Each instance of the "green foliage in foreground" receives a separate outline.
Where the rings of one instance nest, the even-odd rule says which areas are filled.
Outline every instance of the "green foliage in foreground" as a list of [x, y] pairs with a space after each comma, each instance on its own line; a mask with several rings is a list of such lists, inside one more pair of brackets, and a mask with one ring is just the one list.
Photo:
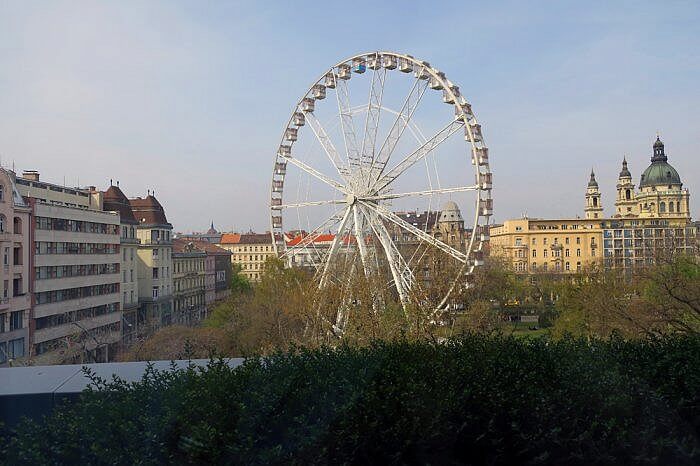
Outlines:
[[59, 410], [42, 424], [25, 423], [1, 443], [0, 462], [11, 464], [289, 464], [403, 464], [407, 463], [456, 464], [696, 464], [700, 457], [700, 339], [693, 336], [641, 341], [521, 340], [513, 338], [470, 335], [445, 345], [422, 343], [380, 343], [364, 348], [297, 350], [249, 362], [234, 371], [214, 360], [207, 368], [157, 373], [150, 370], [140, 383], [98, 382], [77, 404]]

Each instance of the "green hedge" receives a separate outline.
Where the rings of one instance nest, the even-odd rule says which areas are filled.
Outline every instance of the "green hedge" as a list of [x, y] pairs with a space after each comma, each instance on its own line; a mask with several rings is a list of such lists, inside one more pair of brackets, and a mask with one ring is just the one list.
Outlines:
[[314, 350], [300, 349], [249, 362], [233, 371], [220, 361], [212, 361], [207, 368], [162, 372], [149, 371], [140, 383], [99, 382], [75, 404], [58, 410], [41, 424], [26, 422], [4, 440], [0, 459], [9, 464], [558, 464], [696, 464], [700, 458], [700, 338], [691, 337], [643, 341], [526, 340], [471, 335], [445, 345], [422, 343], [378, 343], [370, 347]]

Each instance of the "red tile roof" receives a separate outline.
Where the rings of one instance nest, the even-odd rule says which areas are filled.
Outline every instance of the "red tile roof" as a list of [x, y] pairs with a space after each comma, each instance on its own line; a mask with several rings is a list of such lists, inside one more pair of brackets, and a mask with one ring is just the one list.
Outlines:
[[220, 244], [239, 244], [241, 237], [241, 235], [236, 233], [224, 233], [221, 237], [219, 245]]

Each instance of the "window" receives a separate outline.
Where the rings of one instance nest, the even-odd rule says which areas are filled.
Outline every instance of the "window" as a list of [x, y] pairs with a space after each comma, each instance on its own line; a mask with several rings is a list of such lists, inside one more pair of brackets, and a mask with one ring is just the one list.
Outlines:
[[532, 245], [536, 245], [536, 238], [532, 238]]
[[577, 262], [577, 271], [581, 271], [581, 262]]
[[3, 364], [7, 362], [7, 344], [4, 342], [0, 342], [0, 364]]
[[674, 202], [672, 201], [670, 201], [668, 205], [668, 211], [671, 213], [675, 212], [674, 211]]
[[17, 330], [23, 328], [23, 315], [24, 311], [15, 311], [10, 313], [10, 331]]
[[5, 247], [4, 250], [3, 261], [3, 265], [8, 266], [9, 266], [9, 247]]
[[548, 265], [545, 261], [542, 266], [542, 270], [546, 272], [548, 269]]
[[6, 218], [4, 215], [0, 214], [0, 233], [5, 232], [6, 222]]
[[8, 341], [8, 354], [9, 358], [18, 358], [24, 356], [24, 338], [17, 339]]
[[576, 244], [581, 244], [581, 239], [582, 238], [578, 237], [576, 239]]
[[153, 286], [152, 289], [152, 297], [153, 299], [157, 299], [158, 298], [159, 288], [158, 286]]
[[533, 258], [537, 257], [537, 253], [535, 249], [533, 249], [532, 252], [532, 256]]
[[0, 202], [3, 201], [4, 201], [4, 185], [0, 184]]
[[153, 268], [152, 273], [152, 278], [154, 279], [158, 279], [159, 277], [158, 268], [156, 267], [157, 268]]
[[536, 271], [537, 267], [537, 266], [536, 262], [532, 262], [532, 263], [531, 267], [532, 271]]
[[515, 241], [515, 245], [517, 246], [521, 246], [522, 244], [522, 238], [516, 238]]
[[22, 222], [20, 218], [18, 217], [14, 217], [14, 222], [13, 220], [14, 228], [14, 233], [17, 234], [21, 234], [22, 232]]
[[543, 245], [547, 245], [547, 238], [543, 238]]
[[666, 211], [666, 205], [664, 201], [661, 201], [659, 204], [659, 212], [661, 213], [665, 213]]
[[548, 257], [548, 253], [547, 249], [544, 249], [543, 252], [543, 257], [546, 257], [544, 258]]
[[158, 258], [158, 249], [156, 248], [157, 249], [153, 249], [152, 253], [152, 257], [154, 258]]
[[576, 250], [576, 256], [579, 257], [581, 256], [581, 252], [580, 248]]
[[570, 270], [570, 264], [571, 263], [567, 262], [565, 264], [565, 270], [568, 271]]
[[569, 257], [570, 255], [570, 251], [571, 250], [567, 249], [565, 251], [565, 257]]

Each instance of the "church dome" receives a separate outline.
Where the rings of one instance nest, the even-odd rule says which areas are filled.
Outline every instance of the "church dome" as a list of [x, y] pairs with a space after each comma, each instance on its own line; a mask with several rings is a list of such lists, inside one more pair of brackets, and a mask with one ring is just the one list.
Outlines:
[[441, 210], [439, 222], [450, 222], [463, 221], [460, 210], [457, 204], [453, 201], [447, 201], [443, 206]]
[[651, 161], [651, 165], [642, 173], [639, 188], [657, 186], [682, 185], [681, 180], [677, 171], [667, 162], [668, 158], [665, 154], [664, 145], [658, 136], [653, 146], [654, 152]]

